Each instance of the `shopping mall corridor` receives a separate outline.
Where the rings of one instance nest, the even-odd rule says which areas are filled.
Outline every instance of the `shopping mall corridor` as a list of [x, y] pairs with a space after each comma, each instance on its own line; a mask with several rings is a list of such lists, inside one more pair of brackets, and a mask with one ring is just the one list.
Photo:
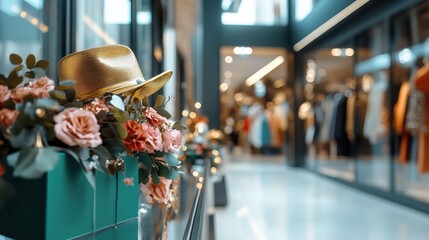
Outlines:
[[429, 216], [413, 210], [345, 186], [314, 174], [303, 169], [292, 168], [285, 165], [282, 157], [262, 157], [239, 154], [226, 156], [222, 170], [226, 177], [228, 200], [227, 207], [216, 207], [215, 212], [215, 227], [216, 239], [227, 240], [234, 240], [238, 239], [255, 240], [341, 240], [425, 240], [429, 239]]

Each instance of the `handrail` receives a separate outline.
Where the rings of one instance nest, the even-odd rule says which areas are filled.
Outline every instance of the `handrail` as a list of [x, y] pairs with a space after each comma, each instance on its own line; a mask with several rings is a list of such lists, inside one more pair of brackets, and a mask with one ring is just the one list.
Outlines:
[[206, 184], [207, 179], [208, 175], [210, 162], [206, 160], [204, 170], [204, 180], [203, 185], [201, 189], [197, 189], [190, 214], [188, 220], [183, 238], [183, 240], [197, 240], [201, 239], [203, 227], [203, 222], [205, 215], [204, 203]]

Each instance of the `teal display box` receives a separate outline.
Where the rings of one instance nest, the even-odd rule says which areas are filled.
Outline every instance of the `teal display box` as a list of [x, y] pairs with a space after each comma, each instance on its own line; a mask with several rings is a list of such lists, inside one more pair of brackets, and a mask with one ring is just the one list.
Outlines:
[[[116, 177], [97, 172], [96, 177], [96, 189], [91, 187], [75, 160], [64, 154], [54, 169], [39, 179], [31, 180], [12, 177], [13, 169], [8, 168], [6, 174], [3, 178], [14, 185], [15, 193], [0, 210], [0, 235], [15, 239], [44, 239], [49, 240], [81, 238], [82, 239], [90, 239], [94, 236], [101, 239], [113, 231], [113, 236], [118, 236], [116, 225], [119, 221], [127, 221], [138, 218], [138, 184], [131, 186], [125, 186], [120, 172]], [[127, 175], [138, 181], [138, 165], [137, 160], [130, 158], [127, 162]], [[138, 228], [129, 229], [137, 234]]]

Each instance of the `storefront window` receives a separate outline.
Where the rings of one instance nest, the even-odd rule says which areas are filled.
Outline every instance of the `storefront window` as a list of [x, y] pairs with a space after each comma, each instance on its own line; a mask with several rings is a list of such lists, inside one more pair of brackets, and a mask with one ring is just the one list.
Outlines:
[[[37, 59], [45, 59], [50, 61], [51, 65], [48, 70], [47, 74], [52, 75], [51, 78], [55, 78], [56, 74], [55, 67], [57, 59], [57, 53], [58, 40], [57, 29], [58, 20], [54, 19], [56, 10], [55, 11], [56, 2], [52, 1], [34, 0], [2, 0], [0, 3], [0, 72], [4, 74], [8, 74], [13, 66], [8, 61], [10, 53], [16, 53], [20, 55], [24, 58], [30, 54], [34, 54]], [[49, 14], [44, 14], [44, 10], [48, 10]]]
[[358, 182], [388, 191], [390, 187], [390, 150], [389, 143], [390, 126], [389, 95], [390, 69], [391, 61], [387, 42], [389, 41], [388, 34], [388, 24], [384, 23], [358, 36], [357, 41], [358, 46], [357, 53], [357, 63], [355, 67], [355, 73], [357, 80], [356, 111], [359, 134], [355, 133], [356, 142], [358, 143], [357, 164]]
[[[77, 0], [76, 3], [77, 14], [76, 31], [76, 51], [103, 45], [118, 44], [130, 45], [131, 1], [129, 0], [93, 0], [89, 1], [83, 0]], [[141, 21], [145, 22], [145, 16], [141, 14]]]
[[429, 162], [428, 127], [427, 120], [429, 117], [429, 93], [424, 91], [424, 87], [428, 82], [416, 77], [424, 72], [429, 63], [427, 59], [429, 56], [429, 32], [427, 27], [429, 10], [429, 3], [425, 2], [418, 7], [395, 19], [395, 37], [393, 74], [394, 104], [395, 164], [395, 190], [396, 192], [424, 202], [429, 202]]
[[298, 117], [304, 123], [305, 137], [305, 142], [307, 150], [306, 164], [309, 168], [328, 176], [339, 178], [349, 181], [354, 181], [355, 177], [355, 163], [353, 158], [355, 141], [353, 130], [354, 118], [349, 116], [353, 111], [353, 106], [355, 98], [356, 84], [353, 77], [353, 62], [354, 50], [351, 44], [347, 43], [333, 48], [326, 48], [314, 51], [306, 55], [304, 65], [304, 82], [305, 99], [298, 110]]
[[222, 23], [225, 25], [264, 25], [268, 26], [279, 25], [287, 25], [287, 1], [277, 0], [223, 0], [222, 3]]

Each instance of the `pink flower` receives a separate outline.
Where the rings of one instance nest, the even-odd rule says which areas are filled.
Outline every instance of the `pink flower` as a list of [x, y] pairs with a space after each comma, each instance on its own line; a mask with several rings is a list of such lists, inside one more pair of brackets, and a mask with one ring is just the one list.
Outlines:
[[138, 152], [143, 151], [145, 146], [146, 134], [144, 131], [143, 127], [135, 121], [133, 120], [128, 120], [124, 125], [127, 130], [128, 134], [126, 139], [124, 140], [127, 148], [128, 149], [132, 152]]
[[45, 76], [44, 76], [39, 79], [36, 80], [29, 83], [29, 87], [33, 90], [32, 91], [31, 93], [34, 97], [39, 98], [49, 97], [49, 92], [53, 90], [54, 90], [54, 81]]
[[171, 130], [169, 130], [164, 132], [163, 137], [163, 143], [164, 151], [174, 153], [178, 152], [181, 146], [182, 142], [182, 135], [180, 131], [175, 129]]
[[156, 110], [150, 107], [145, 111], [145, 116], [148, 122], [153, 126], [161, 126], [167, 119], [164, 117], [158, 114]]
[[145, 184], [141, 184], [140, 187], [141, 191], [145, 194], [145, 197], [147, 204], [152, 205], [153, 205], [154, 201], [154, 199], [151, 191], [152, 187], [152, 184], [150, 180], [149, 182]]
[[146, 134], [145, 145], [144, 150], [149, 153], [153, 153], [156, 151], [162, 151], [163, 147], [162, 140], [162, 136], [160, 130], [157, 128], [155, 128], [149, 124], [143, 122], [142, 126], [144, 131], [147, 135]]
[[19, 112], [15, 110], [5, 109], [1, 109], [0, 112], [0, 126], [5, 127], [11, 126], [14, 122], [19, 114]]
[[11, 96], [11, 92], [8, 88], [7, 86], [1, 85], [0, 86], [0, 103], [3, 103], [7, 101]]
[[130, 186], [134, 186], [133, 177], [129, 178], [124, 178], [124, 180], [123, 180], [125, 185]]
[[24, 87], [18, 87], [13, 90], [11, 94], [11, 96], [12, 100], [16, 103], [21, 103], [25, 97], [31, 94], [33, 90], [30, 87], [26, 86]]
[[164, 203], [165, 204], [167, 204], [170, 199], [169, 191], [172, 180], [164, 178], [165, 177], [159, 177], [160, 183], [156, 185], [155, 184], [151, 185], [153, 186], [152, 193], [153, 197], [157, 200]]
[[160, 184], [154, 184], [151, 178], [151, 176], [148, 181], [145, 185], [141, 184], [141, 190], [145, 193], [148, 204], [153, 204], [153, 199], [157, 200], [157, 201], [162, 203], [167, 204], [170, 199], [170, 187], [172, 180], [164, 178], [165, 177], [159, 177], [160, 182], [158, 183]]
[[102, 144], [102, 142], [99, 131], [100, 129], [95, 116], [92, 112], [75, 108], [69, 108], [54, 116], [55, 125], [54, 128], [55, 134], [57, 138], [69, 146], [91, 147], [92, 148], [96, 147]]
[[98, 114], [101, 111], [109, 112], [110, 110], [108, 106], [106, 104], [104, 100], [101, 100], [97, 98], [95, 98], [91, 103], [87, 104], [82, 108], [84, 109], [93, 112], [94, 114]]

